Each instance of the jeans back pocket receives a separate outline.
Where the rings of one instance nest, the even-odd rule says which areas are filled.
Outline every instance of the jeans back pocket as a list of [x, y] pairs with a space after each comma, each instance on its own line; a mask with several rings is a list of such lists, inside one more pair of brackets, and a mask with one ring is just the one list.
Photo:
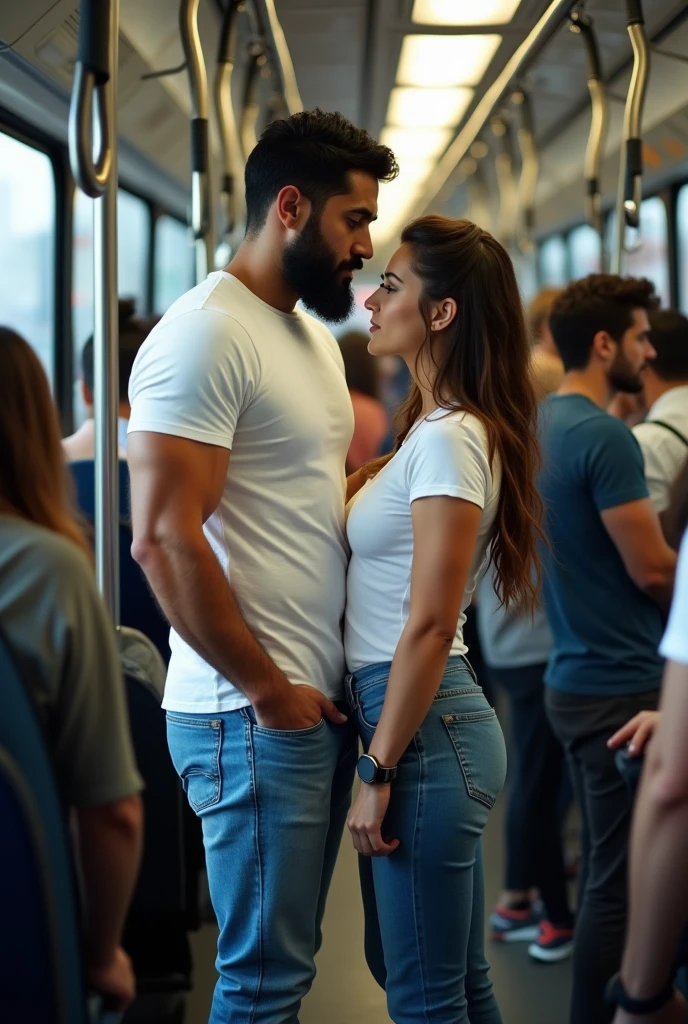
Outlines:
[[444, 725], [458, 758], [469, 796], [483, 804], [489, 809], [493, 807], [503, 787], [506, 775], [506, 751], [502, 732], [494, 708], [487, 708], [481, 711], [441, 715]]
[[167, 718], [168, 745], [174, 766], [180, 778], [191, 807], [197, 813], [218, 803], [221, 796], [222, 785], [220, 763], [223, 722], [219, 719], [207, 719], [168, 713]]

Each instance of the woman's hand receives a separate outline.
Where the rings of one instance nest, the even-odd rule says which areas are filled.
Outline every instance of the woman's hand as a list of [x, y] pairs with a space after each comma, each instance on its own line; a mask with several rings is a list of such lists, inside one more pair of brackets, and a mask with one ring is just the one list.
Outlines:
[[653, 711], [642, 711], [635, 716], [611, 737], [608, 741], [608, 746], [612, 749], [616, 749], [629, 742], [628, 752], [632, 756], [639, 756], [654, 733], [659, 719], [659, 712]]
[[389, 804], [391, 793], [391, 784], [380, 784], [370, 785], [362, 782], [359, 793], [350, 812], [347, 823], [351, 832], [355, 849], [364, 856], [388, 856], [399, 847], [399, 839], [385, 841], [382, 836], [382, 826]]

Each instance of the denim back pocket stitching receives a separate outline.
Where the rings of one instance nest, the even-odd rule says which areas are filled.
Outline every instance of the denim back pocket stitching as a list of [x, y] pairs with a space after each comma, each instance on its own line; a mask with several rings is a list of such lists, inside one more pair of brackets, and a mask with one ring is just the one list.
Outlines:
[[496, 801], [497, 797], [485, 792], [476, 785], [473, 779], [467, 755], [462, 746], [460, 731], [450, 728], [453, 723], [474, 723], [489, 720], [496, 718], [496, 713], [493, 707], [485, 710], [460, 714], [443, 714], [442, 719], [453, 747], [455, 749], [466, 784], [469, 795], [485, 805], [488, 809], [492, 809]]
[[[195, 769], [186, 770], [179, 773], [185, 793], [193, 810], [197, 813], [219, 802], [221, 795], [220, 751], [222, 735], [222, 721], [217, 719], [193, 721], [167, 712], [167, 720], [175, 725], [192, 729], [212, 729], [214, 734], [214, 748], [211, 755], [212, 766], [214, 770], [213, 774]], [[189, 791], [189, 779], [196, 777], [206, 778], [214, 785], [208, 798], [199, 802], [193, 801]]]
[[473, 695], [482, 693], [482, 689], [473, 685], [467, 686], [467, 687], [448, 690], [440, 690], [435, 694], [434, 701], [467, 695]]

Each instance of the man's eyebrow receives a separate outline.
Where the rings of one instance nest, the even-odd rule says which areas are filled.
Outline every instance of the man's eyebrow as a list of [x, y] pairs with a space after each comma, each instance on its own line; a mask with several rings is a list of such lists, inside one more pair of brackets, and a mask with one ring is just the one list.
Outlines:
[[348, 214], [355, 214], [359, 215], [366, 220], [370, 222], [377, 220], [377, 216], [372, 213], [369, 208], [363, 207], [359, 207], [347, 211]]
[[399, 276], [392, 272], [385, 272], [382, 276], [385, 278], [395, 278], [398, 282], [403, 284], [403, 281]]

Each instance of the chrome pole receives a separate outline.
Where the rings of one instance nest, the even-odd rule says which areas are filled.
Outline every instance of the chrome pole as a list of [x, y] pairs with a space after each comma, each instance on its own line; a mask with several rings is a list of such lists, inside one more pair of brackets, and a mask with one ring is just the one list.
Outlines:
[[179, 20], [182, 43], [187, 64], [192, 104], [191, 138], [192, 158], [192, 226], [196, 243], [196, 282], [202, 281], [214, 267], [214, 249], [212, 233], [209, 133], [209, 107], [207, 74], [198, 27], [198, 10], [200, 0], [181, 0]]
[[624, 137], [620, 152], [620, 163], [616, 210], [616, 235], [612, 261], [612, 272], [622, 275], [626, 250], [625, 237], [626, 225], [638, 229], [640, 221], [640, 208], [642, 196], [642, 154], [641, 123], [650, 69], [650, 57], [649, 44], [644, 24], [641, 0], [627, 0], [628, 18], [628, 30], [633, 50], [633, 70], [627, 97], [624, 118]]
[[597, 41], [591, 19], [580, 12], [574, 12], [571, 16], [571, 29], [580, 34], [586, 48], [588, 63], [588, 86], [591, 103], [591, 122], [585, 157], [584, 170], [586, 185], [585, 205], [587, 222], [597, 231], [600, 238], [602, 269], [606, 267], [604, 228], [601, 205], [601, 192], [600, 175], [608, 122], [608, 102]]
[[276, 11], [274, 0], [253, 0], [261, 8], [263, 16], [260, 20], [267, 35], [270, 47], [273, 52], [281, 81], [286, 106], [290, 114], [296, 113], [303, 110], [303, 106], [290, 53], [286, 41], [283, 30]]
[[110, 176], [103, 195], [94, 201], [94, 375], [96, 571], [98, 585], [116, 627], [120, 620], [119, 576], [119, 478], [117, 421], [119, 404], [117, 246], [117, 198], [118, 190], [116, 145], [117, 135], [117, 96], [119, 24], [119, 0], [110, 0], [109, 44], [110, 48], [110, 76], [103, 88], [103, 101], [110, 133], [107, 143], [111, 152]]
[[232, 83], [236, 45], [236, 15], [243, 0], [229, 0], [224, 17], [218, 55], [214, 97], [223, 158], [223, 173], [221, 185], [221, 201], [225, 223], [223, 232], [229, 242], [235, 230], [237, 219], [236, 172], [243, 161], [243, 156], [234, 111], [232, 95]]

